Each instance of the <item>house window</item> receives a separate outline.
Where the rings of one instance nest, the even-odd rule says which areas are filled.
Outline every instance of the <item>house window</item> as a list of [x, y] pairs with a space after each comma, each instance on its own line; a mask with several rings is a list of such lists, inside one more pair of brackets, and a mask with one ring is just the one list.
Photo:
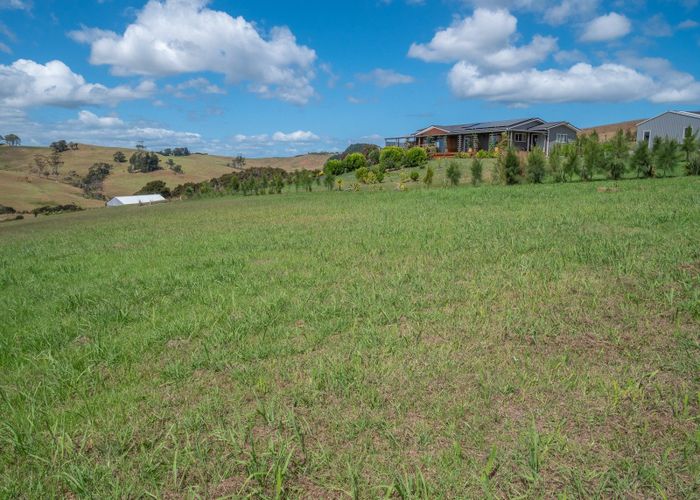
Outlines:
[[521, 143], [525, 142], [523, 133], [515, 133], [514, 136], [514, 142]]
[[649, 131], [644, 131], [643, 134], [643, 141], [648, 144], [650, 143], [650, 136], [651, 132]]
[[568, 143], [570, 139], [568, 134], [556, 134], [556, 143]]

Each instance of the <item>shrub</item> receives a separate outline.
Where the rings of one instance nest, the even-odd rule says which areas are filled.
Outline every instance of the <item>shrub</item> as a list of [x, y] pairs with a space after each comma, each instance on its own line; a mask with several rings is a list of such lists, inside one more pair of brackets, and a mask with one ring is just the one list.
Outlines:
[[32, 210], [31, 212], [35, 217], [41, 214], [50, 215], [65, 212], [73, 212], [85, 210], [76, 204], [72, 203], [72, 204], [59, 205], [51, 206], [43, 206]]
[[360, 153], [352, 153], [346, 157], [343, 161], [344, 167], [344, 172], [350, 172], [355, 171], [361, 168], [367, 168], [367, 161], [364, 155]]
[[0, 214], [15, 214], [16, 212], [17, 211], [13, 208], [8, 206], [0, 205]]
[[403, 164], [404, 168], [424, 168], [428, 161], [428, 155], [425, 149], [421, 147], [413, 147], [406, 152]]
[[696, 176], [700, 175], [700, 155], [697, 154], [690, 157], [686, 164], [686, 174], [690, 176]]
[[374, 148], [376, 149], [371, 149], [367, 155], [367, 161], [370, 166], [378, 164], [380, 161], [380, 152], [379, 148]]
[[419, 172], [415, 171], [414, 171], [410, 173], [410, 180], [414, 182], [416, 182], [419, 180], [420, 176]]
[[541, 148], [535, 147], [530, 153], [527, 160], [527, 172], [528, 180], [532, 183], [538, 184], [543, 182], [545, 176], [546, 162], [546, 158]]
[[675, 140], [668, 138], [661, 139], [657, 137], [653, 148], [652, 159], [654, 167], [657, 172], [661, 170], [664, 172], [664, 178], [673, 172], [680, 162], [681, 151], [679, 145]]
[[394, 146], [390, 146], [385, 148], [381, 151], [380, 158], [380, 165], [382, 165], [385, 170], [389, 170], [401, 168], [404, 161], [405, 153], [403, 149], [399, 147]]
[[638, 143], [633, 153], [631, 160], [631, 165], [634, 170], [636, 170], [638, 177], [643, 177], [647, 178], [655, 176], [654, 167], [651, 158], [647, 141], [643, 141]]
[[503, 171], [506, 184], [512, 185], [520, 182], [521, 168], [520, 161], [518, 156], [514, 149], [508, 148], [503, 161]]
[[423, 183], [428, 187], [430, 187], [433, 183], [434, 174], [434, 170], [432, 166], [428, 166], [426, 170], [425, 174], [423, 178]]
[[123, 152], [119, 151], [113, 154], [113, 160], [118, 163], [125, 163], [127, 160], [126, 156]]
[[562, 175], [564, 180], [572, 181], [574, 175], [580, 173], [580, 160], [577, 149], [574, 144], [570, 144], [563, 150], [564, 156], [564, 161], [562, 169]]
[[164, 181], [158, 180], [148, 182], [134, 195], [159, 194], [166, 198], [171, 198], [171, 192]]
[[370, 169], [370, 173], [373, 174], [378, 183], [382, 183], [384, 179], [385, 175], [385, 173], [384, 168], [380, 165], [375, 165]]
[[334, 176], [341, 175], [344, 173], [345, 166], [342, 160], [334, 159], [329, 159], [326, 163], [324, 167], [324, 172], [327, 176], [329, 174]]
[[548, 169], [550, 174], [555, 182], [559, 183], [566, 181], [563, 174], [562, 161], [562, 152], [560, 147], [555, 146], [550, 153], [548, 163]]
[[357, 180], [361, 182], [365, 182], [365, 179], [367, 175], [370, 171], [367, 167], [360, 167], [362, 168], [358, 168], [355, 172], [355, 176]]
[[462, 175], [462, 173], [458, 163], [455, 161], [450, 161], [450, 162], [446, 171], [446, 175], [451, 185], [456, 186], [458, 185]]
[[325, 175], [324, 173], [324, 183], [326, 187], [329, 191], [332, 191], [335, 184], [336, 177], [332, 174], [330, 174], [326, 173]]
[[367, 172], [362, 181], [366, 184], [375, 184], [379, 182], [378, 178], [377, 177], [373, 171], [368, 171], [370, 172]]
[[623, 131], [620, 129], [612, 139], [606, 145], [608, 149], [608, 156], [606, 164], [606, 169], [611, 179], [617, 180], [621, 178], [627, 168], [627, 162], [629, 158], [629, 143], [626, 138]]
[[483, 165], [481, 160], [477, 157], [472, 160], [471, 165], [471, 181], [474, 186], [479, 185], [482, 181], [483, 169]]
[[481, 159], [483, 159], [490, 158], [490, 154], [488, 151], [484, 150], [479, 150], [476, 154], [476, 158]]
[[604, 148], [600, 143], [597, 133], [594, 131], [590, 136], [582, 138], [583, 160], [580, 165], [580, 175], [583, 180], [592, 180], [594, 174], [607, 169], [607, 165]]

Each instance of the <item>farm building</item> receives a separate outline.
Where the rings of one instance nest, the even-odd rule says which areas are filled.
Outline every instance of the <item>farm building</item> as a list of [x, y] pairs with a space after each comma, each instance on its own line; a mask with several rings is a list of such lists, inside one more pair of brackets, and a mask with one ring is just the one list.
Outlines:
[[647, 141], [650, 145], [656, 137], [676, 139], [675, 140], [682, 143], [686, 128], [691, 126], [694, 134], [700, 132], [700, 111], [689, 112], [687, 111], [669, 111], [662, 114], [639, 123], [637, 127], [637, 142]]
[[108, 207], [115, 207], [131, 205], [145, 205], [166, 202], [167, 200], [162, 196], [158, 194], [150, 194], [152, 195], [147, 195], [125, 196], [112, 198], [107, 204]]
[[479, 122], [457, 125], [432, 125], [407, 136], [386, 139], [386, 146], [421, 147], [434, 147], [438, 154], [447, 156], [461, 152], [487, 150], [495, 146], [500, 140], [503, 134], [507, 135], [510, 143], [517, 149], [524, 151], [531, 151], [534, 147], [538, 146], [548, 154], [554, 144], [568, 143], [575, 140], [580, 130], [569, 123], [564, 121], [554, 122], [546, 122], [539, 118], [526, 118], [489, 122]]

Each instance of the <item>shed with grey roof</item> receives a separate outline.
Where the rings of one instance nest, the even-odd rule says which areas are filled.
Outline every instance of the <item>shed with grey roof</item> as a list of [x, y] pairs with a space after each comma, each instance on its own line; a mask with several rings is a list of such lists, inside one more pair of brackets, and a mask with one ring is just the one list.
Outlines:
[[112, 198], [107, 204], [108, 207], [115, 207], [133, 205], [148, 205], [158, 203], [162, 203], [167, 201], [164, 197], [159, 194], [150, 194], [146, 195], [124, 196]]
[[700, 135], [700, 111], [668, 111], [657, 116], [644, 121], [638, 124], [637, 129], [637, 142], [645, 141], [651, 145], [656, 137], [673, 139], [680, 143], [684, 140], [685, 131], [688, 127], [692, 128], [694, 134]]

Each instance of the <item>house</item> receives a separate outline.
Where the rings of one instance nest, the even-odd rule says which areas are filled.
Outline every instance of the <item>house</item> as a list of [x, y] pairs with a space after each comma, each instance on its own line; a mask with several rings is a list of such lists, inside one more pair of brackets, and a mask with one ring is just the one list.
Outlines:
[[675, 139], [679, 143], [683, 141], [686, 128], [690, 126], [695, 134], [700, 132], [700, 111], [691, 112], [687, 111], [669, 111], [657, 116], [644, 121], [637, 125], [637, 142], [645, 141], [651, 145], [656, 137]]
[[408, 136], [391, 138], [386, 138], [386, 146], [392, 146], [411, 147], [415, 146], [426, 147], [435, 147], [439, 155], [451, 155], [456, 153], [492, 149], [501, 139], [502, 135], [506, 134], [511, 144], [517, 149], [524, 151], [531, 151], [536, 145], [548, 153], [554, 144], [571, 142], [576, 138], [580, 130], [567, 122], [546, 122], [539, 118], [518, 119], [488, 122], [479, 122], [457, 125], [432, 125]]
[[160, 203], [168, 201], [164, 197], [159, 194], [151, 194], [147, 195], [125, 196], [112, 198], [107, 204], [108, 207], [115, 207], [131, 205], [148, 205], [156, 203]]

